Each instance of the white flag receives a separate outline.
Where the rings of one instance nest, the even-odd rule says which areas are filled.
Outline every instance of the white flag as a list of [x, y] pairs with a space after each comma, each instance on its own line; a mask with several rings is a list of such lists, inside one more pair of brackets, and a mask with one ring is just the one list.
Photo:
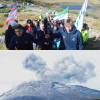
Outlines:
[[84, 3], [80, 12], [76, 21], [75, 25], [78, 31], [79, 29], [80, 33], [83, 27], [84, 20], [87, 7], [88, 1], [89, 0], [85, 0], [85, 3]]
[[54, 21], [59, 20], [67, 19], [68, 17], [68, 13], [65, 14], [60, 16], [55, 17], [54, 20]]
[[58, 15], [58, 16], [53, 18], [54, 21], [59, 20], [67, 19], [68, 17], [68, 8], [67, 8], [62, 12]]

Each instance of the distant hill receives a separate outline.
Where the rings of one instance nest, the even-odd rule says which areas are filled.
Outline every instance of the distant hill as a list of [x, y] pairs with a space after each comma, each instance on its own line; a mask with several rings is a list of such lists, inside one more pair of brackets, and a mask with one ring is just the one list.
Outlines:
[[[52, 6], [54, 10], [55, 6], [57, 7], [58, 4], [59, 5], [82, 5], [83, 4], [85, 0], [13, 0], [14, 2], [18, 1], [16, 2], [23, 3], [21, 2], [27, 3], [31, 3], [37, 6], [41, 6], [47, 8], [52, 8]], [[88, 0], [88, 5], [95, 6], [93, 7], [100, 8], [100, 0]], [[11, 5], [12, 0], [0, 0], [0, 3], [5, 3], [3, 4], [10, 3]], [[59, 8], [57, 8], [57, 9], [58, 9]]]
[[[34, 3], [40, 4], [41, 3], [53, 4], [60, 3], [64, 3], [62, 2], [66, 3], [64, 2], [70, 3], [74, 3], [78, 4], [81, 3], [82, 5], [85, 0], [13, 0], [13, 1], [17, 2], [15, 1], [19, 2], [23, 2]], [[89, 4], [94, 5], [99, 5], [100, 4], [100, 0], [88, 0]], [[11, 3], [12, 0], [0, 0], [0, 2], [9, 2], [10, 1]]]

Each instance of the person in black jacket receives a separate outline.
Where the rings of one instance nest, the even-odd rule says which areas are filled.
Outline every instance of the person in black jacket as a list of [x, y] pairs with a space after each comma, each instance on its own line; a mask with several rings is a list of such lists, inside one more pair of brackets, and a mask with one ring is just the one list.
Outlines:
[[27, 22], [27, 24], [24, 29], [25, 33], [28, 33], [33, 35], [34, 38], [36, 35], [36, 28], [34, 24], [33, 25], [32, 20], [28, 19]]
[[20, 24], [19, 24], [14, 27], [15, 31], [16, 34], [12, 37], [11, 42], [10, 40], [9, 50], [16, 50], [14, 49], [21, 50], [33, 50], [33, 42], [34, 42], [41, 45], [41, 44], [45, 44], [44, 43], [37, 40], [30, 34], [24, 32], [24, 27]]
[[40, 26], [37, 31], [37, 39], [42, 42], [45, 42], [45, 44], [41, 45], [39, 45], [39, 48], [43, 50], [50, 50], [51, 48], [51, 40], [50, 35], [48, 30], [48, 33], [45, 34], [44, 29], [44, 21], [40, 21]]
[[[27, 27], [26, 25], [24, 29], [25, 33], [29, 33], [29, 34], [33, 35], [34, 38], [36, 38], [36, 27], [32, 22], [32, 20], [28, 19], [27, 22]], [[34, 43], [33, 42], [34, 50], [36, 50], [36, 44]]]
[[49, 30], [49, 32], [53, 32], [54, 26], [54, 24], [51, 24]]
[[15, 33], [14, 26], [18, 24], [18, 23], [15, 19], [8, 27], [8, 28], [5, 32], [5, 44], [7, 49], [9, 49], [9, 47], [10, 41], [13, 36], [14, 34], [15, 36]]
[[[61, 49], [60, 48], [61, 39], [62, 38], [58, 37], [54, 37], [53, 42], [53, 48], [57, 50]], [[60, 34], [60, 30], [59, 30], [57, 25], [54, 25], [54, 28], [52, 32], [53, 32], [53, 36], [58, 35], [59, 36]]]
[[33, 23], [35, 25], [36, 29], [37, 30], [39, 26], [39, 21], [38, 20], [34, 20]]
[[61, 20], [59, 28], [60, 30], [64, 27], [64, 23], [63, 20]]

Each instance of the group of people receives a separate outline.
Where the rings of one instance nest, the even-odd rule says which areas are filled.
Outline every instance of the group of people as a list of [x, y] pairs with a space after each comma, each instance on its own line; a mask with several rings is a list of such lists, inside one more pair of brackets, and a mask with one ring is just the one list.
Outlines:
[[21, 24], [19, 24], [17, 20], [14, 20], [8, 27], [8, 28], [5, 33], [5, 43], [8, 50], [83, 50], [84, 48], [84, 44], [87, 42], [88, 38], [88, 27], [86, 23], [85, 25], [84, 23], [82, 32], [78, 31], [73, 22], [71, 18], [67, 18], [66, 20], [56, 21], [56, 22], [52, 19], [48, 18], [46, 23], [44, 20], [39, 20], [41, 21], [35, 20], [33, 21], [30, 19], [27, 20], [27, 24], [24, 28]]

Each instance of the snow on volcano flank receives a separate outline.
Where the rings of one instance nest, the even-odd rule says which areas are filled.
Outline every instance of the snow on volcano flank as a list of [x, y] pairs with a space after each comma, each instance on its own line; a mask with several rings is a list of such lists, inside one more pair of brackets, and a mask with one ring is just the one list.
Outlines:
[[91, 99], [99, 98], [100, 96], [100, 91], [95, 90], [80, 86], [66, 86], [57, 82], [45, 81], [36, 81], [38, 82], [30, 81], [32, 82], [24, 83], [23, 83], [17, 87], [13, 89], [12, 90], [5, 93], [1, 96], [0, 95], [0, 100], [76, 100]]

